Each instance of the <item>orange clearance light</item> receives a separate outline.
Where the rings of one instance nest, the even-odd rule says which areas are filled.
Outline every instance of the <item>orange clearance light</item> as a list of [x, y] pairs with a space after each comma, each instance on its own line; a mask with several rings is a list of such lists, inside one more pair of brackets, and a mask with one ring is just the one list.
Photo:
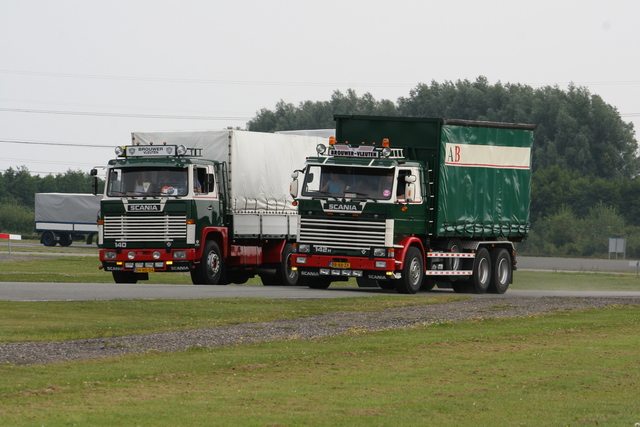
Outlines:
[[163, 142], [163, 145], [167, 145], [167, 142]]
[[153, 142], [150, 142], [149, 145], [153, 145]]
[[408, 207], [405, 205], [403, 205], [401, 209], [403, 212], [408, 210]]
[[336, 144], [336, 140], [335, 137], [331, 136], [329, 139], [329, 145], [334, 145]]
[[187, 219], [186, 222], [186, 224], [195, 224], [195, 220], [193, 219]]
[[297, 201], [293, 201], [292, 204], [292, 206], [297, 206], [298, 204], [298, 202]]
[[382, 142], [382, 147], [388, 147], [390, 146], [389, 141], [389, 139], [388, 138], [384, 138]]

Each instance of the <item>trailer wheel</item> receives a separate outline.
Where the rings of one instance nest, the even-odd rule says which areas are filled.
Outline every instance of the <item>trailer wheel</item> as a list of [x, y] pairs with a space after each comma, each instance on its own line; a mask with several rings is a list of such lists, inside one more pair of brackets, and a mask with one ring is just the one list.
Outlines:
[[491, 252], [492, 268], [491, 280], [488, 289], [490, 293], [504, 294], [507, 290], [512, 279], [512, 267], [511, 258], [507, 250], [503, 249], [496, 249]]
[[60, 234], [60, 237], [59, 242], [60, 246], [66, 247], [71, 245], [73, 239], [71, 234], [63, 233], [65, 234]]
[[473, 293], [482, 294], [486, 292], [489, 286], [491, 279], [491, 261], [488, 250], [485, 248], [480, 248], [476, 254], [470, 286], [470, 291]]
[[426, 278], [423, 278], [423, 281], [420, 289], [423, 291], [430, 291], [434, 288], [437, 283], [435, 280], [428, 278], [424, 277]]
[[135, 273], [127, 271], [114, 271], [112, 272], [113, 278], [115, 283], [120, 283], [133, 284], [137, 283], [138, 279]]
[[[448, 241], [446, 248], [446, 252], [453, 253], [461, 253], [462, 245], [460, 239], [455, 238]], [[462, 259], [460, 258], [445, 258], [445, 270], [461, 270]]]
[[200, 264], [195, 269], [191, 271], [191, 276], [193, 284], [198, 285], [212, 285], [223, 284], [221, 280], [224, 272], [224, 264], [222, 259], [221, 252], [216, 242], [212, 241], [208, 241], [205, 246]]
[[41, 238], [41, 243], [45, 246], [51, 247], [56, 245], [56, 241], [55, 238], [54, 233], [50, 231], [45, 231], [47, 232], [44, 232]]
[[423, 258], [420, 250], [414, 247], [410, 247], [407, 252], [402, 272], [402, 277], [394, 282], [397, 293], [408, 294], [415, 294], [421, 287], [424, 275]]

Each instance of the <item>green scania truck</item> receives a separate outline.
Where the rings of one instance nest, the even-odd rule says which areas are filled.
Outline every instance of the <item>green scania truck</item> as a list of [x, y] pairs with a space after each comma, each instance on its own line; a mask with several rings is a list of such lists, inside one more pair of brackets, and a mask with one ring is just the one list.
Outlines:
[[516, 266], [516, 254], [513, 242], [521, 241], [528, 236], [531, 172], [531, 154], [534, 125], [444, 119], [338, 115], [336, 120], [336, 138], [317, 146], [317, 156], [308, 158], [304, 168], [294, 172], [291, 193], [296, 199], [300, 215], [296, 246], [292, 264], [311, 288], [326, 288], [333, 282], [355, 277], [359, 286], [376, 286], [408, 294], [439, 287], [450, 288], [457, 292], [504, 293], [512, 281], [512, 273]]
[[[148, 279], [150, 273], [165, 272], [188, 272], [194, 284], [211, 284], [243, 283], [258, 273], [265, 285], [295, 285], [299, 274], [290, 266], [290, 256], [298, 227], [298, 214], [288, 190], [291, 170], [302, 167], [305, 158], [314, 152], [316, 145], [325, 139], [312, 136], [284, 135], [232, 130], [215, 131], [151, 132], [133, 132], [131, 145], [116, 147], [116, 157], [107, 164], [105, 190], [100, 205], [98, 232], [99, 255], [104, 270], [112, 273], [115, 283], [132, 283]], [[96, 179], [93, 192], [97, 192]], [[91, 174], [97, 176], [95, 168]]]

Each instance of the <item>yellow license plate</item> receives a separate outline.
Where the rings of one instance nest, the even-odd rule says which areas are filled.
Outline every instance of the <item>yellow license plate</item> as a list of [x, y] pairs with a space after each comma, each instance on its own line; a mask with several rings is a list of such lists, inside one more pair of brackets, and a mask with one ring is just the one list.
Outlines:
[[154, 272], [154, 268], [153, 267], [151, 268], [136, 268], [135, 267], [134, 272], [139, 273], [150, 273]]
[[331, 267], [336, 268], [350, 268], [350, 263], [342, 262], [332, 262], [331, 265]]

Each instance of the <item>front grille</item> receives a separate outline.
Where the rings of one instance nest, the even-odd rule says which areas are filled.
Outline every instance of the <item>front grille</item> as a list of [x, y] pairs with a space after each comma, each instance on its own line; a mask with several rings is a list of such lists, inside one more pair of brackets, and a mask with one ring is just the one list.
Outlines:
[[103, 229], [104, 233], [104, 239], [114, 239], [121, 242], [162, 242], [171, 241], [175, 239], [185, 239], [187, 235], [186, 216], [175, 215], [166, 215], [162, 216], [105, 216]]
[[385, 247], [385, 239], [386, 225], [385, 221], [359, 221], [347, 219], [301, 218], [300, 227], [299, 242], [320, 246], [348, 250], [367, 250], [373, 247]]

